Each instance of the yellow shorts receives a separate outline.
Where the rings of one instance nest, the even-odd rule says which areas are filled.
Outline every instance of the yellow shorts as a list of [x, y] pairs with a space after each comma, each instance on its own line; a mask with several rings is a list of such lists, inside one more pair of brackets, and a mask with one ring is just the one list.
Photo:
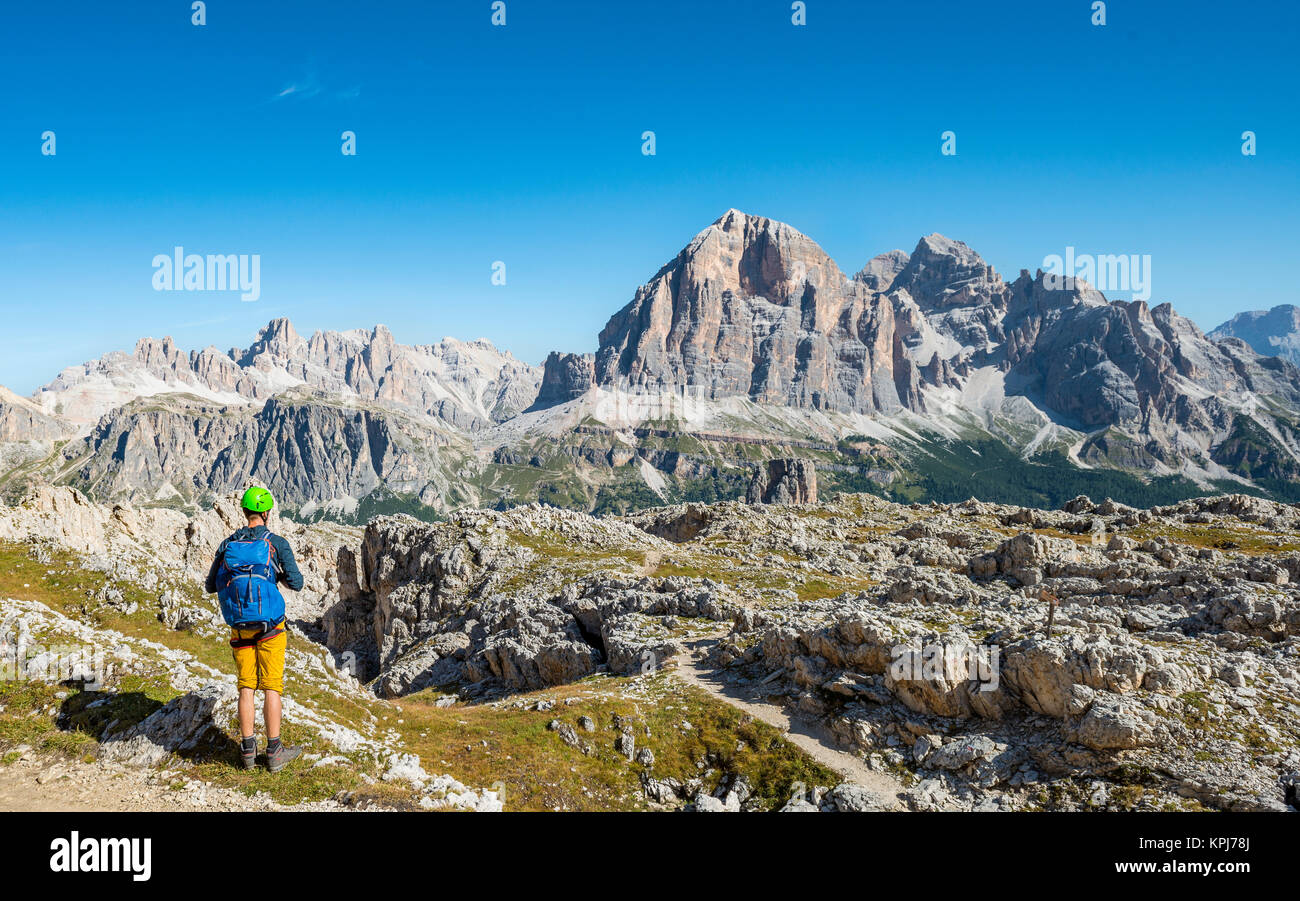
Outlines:
[[[237, 673], [238, 687], [283, 693], [283, 686], [288, 627], [282, 626], [283, 631], [278, 635], [251, 646], [232, 648]], [[258, 634], [258, 630], [243, 630], [231, 629], [231, 640], [251, 638]]]

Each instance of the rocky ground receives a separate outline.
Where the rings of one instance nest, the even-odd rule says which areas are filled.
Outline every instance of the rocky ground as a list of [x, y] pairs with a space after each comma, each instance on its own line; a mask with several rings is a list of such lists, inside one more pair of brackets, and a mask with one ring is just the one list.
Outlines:
[[0, 760], [7, 768], [31, 752], [93, 758], [96, 765], [164, 769], [250, 799], [265, 791], [274, 803], [532, 809], [1289, 809], [1300, 774], [1300, 588], [1300, 508], [1237, 494], [1142, 510], [1080, 497], [1056, 511], [978, 503], [902, 506], [859, 494], [815, 504], [692, 504], [605, 518], [534, 505], [503, 512], [462, 511], [435, 525], [400, 516], [378, 517], [364, 529], [284, 527], [306, 564], [310, 585], [294, 609], [288, 718], [316, 756], [288, 786], [230, 771], [230, 670], [211, 604], [192, 590], [232, 510], [191, 522], [179, 513], [90, 505], [69, 489], [44, 489], [21, 507], [0, 509], [0, 540], [8, 572], [0, 591], [8, 631], [102, 647], [121, 671], [113, 688], [92, 692], [72, 681], [9, 683], [0, 716]]
[[857, 495], [808, 506], [687, 505], [604, 519], [534, 505], [504, 513], [466, 512], [433, 526], [398, 517], [375, 520], [366, 529], [356, 563], [341, 556], [341, 601], [323, 617], [327, 644], [355, 652], [377, 691], [392, 698], [436, 686], [468, 698], [571, 682], [600, 671], [630, 674], [671, 666], [690, 643], [712, 643], [710, 660], [721, 680], [818, 723], [837, 745], [901, 781], [903, 803], [914, 809], [1166, 808], [1283, 809], [1293, 802], [1300, 752], [1297, 740], [1300, 510], [1243, 495], [1208, 498], [1144, 511], [1079, 497], [1056, 512], [987, 504], [901, 506]]

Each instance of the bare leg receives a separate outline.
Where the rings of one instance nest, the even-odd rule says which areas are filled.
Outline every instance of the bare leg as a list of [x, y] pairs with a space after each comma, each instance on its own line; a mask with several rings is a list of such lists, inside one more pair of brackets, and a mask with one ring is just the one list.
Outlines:
[[282, 711], [281, 694], [267, 689], [264, 693], [264, 716], [268, 740], [273, 740], [280, 737], [280, 732]]
[[[238, 716], [241, 734], [241, 738], [248, 738], [253, 736], [255, 728], [255, 690], [248, 688], [240, 688], [238, 702]], [[277, 735], [278, 733], [279, 711], [279, 700], [277, 695]]]

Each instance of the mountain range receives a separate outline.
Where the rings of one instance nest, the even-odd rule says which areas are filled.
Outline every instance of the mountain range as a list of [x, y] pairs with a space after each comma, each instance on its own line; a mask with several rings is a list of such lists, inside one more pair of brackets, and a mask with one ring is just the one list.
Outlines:
[[532, 500], [602, 512], [673, 501], [740, 496], [753, 463], [777, 456], [802, 456], [816, 462], [824, 490], [868, 490], [902, 500], [959, 500], [971, 495], [1014, 503], [1060, 502], [1075, 493], [1107, 494], [1140, 504], [1223, 489], [1300, 500], [1300, 338], [1294, 306], [1240, 315], [1206, 335], [1168, 304], [1112, 301], [1082, 282], [1059, 288], [1039, 270], [1007, 281], [966, 244], [932, 233], [909, 254], [898, 249], [872, 258], [850, 277], [811, 239], [784, 223], [730, 209], [661, 268], [601, 330], [595, 354], [554, 353], [534, 367], [482, 340], [404, 346], [384, 327], [300, 336], [286, 319], [273, 320], [247, 349], [181, 351], [171, 339], [142, 338], [134, 349], [68, 368], [28, 398], [0, 392], [0, 479], [11, 493], [36, 480], [74, 485], [95, 498], [193, 508], [255, 480], [273, 489], [285, 507], [305, 517], [357, 518], [394, 509], [432, 516], [465, 505], [507, 507]]

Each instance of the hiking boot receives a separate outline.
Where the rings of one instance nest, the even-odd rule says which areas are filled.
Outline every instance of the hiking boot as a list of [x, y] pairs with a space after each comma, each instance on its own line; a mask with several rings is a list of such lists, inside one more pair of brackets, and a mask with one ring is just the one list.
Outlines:
[[281, 744], [274, 752], [268, 752], [267, 758], [268, 768], [271, 773], [277, 772], [284, 768], [287, 764], [300, 755], [302, 751], [301, 747]]
[[255, 768], [257, 755], [257, 747], [254, 741], [250, 749], [248, 745], [241, 743], [241, 759], [243, 768], [247, 770]]

